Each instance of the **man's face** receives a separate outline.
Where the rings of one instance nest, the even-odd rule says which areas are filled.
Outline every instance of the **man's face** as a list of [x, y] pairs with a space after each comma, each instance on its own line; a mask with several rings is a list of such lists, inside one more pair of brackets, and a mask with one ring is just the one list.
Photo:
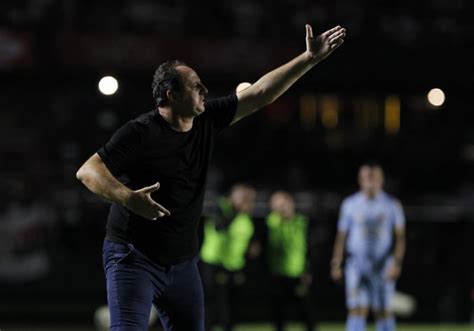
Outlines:
[[242, 186], [236, 186], [232, 191], [230, 197], [232, 203], [238, 212], [241, 212], [251, 214], [255, 203], [256, 193], [254, 189], [250, 187]]
[[175, 97], [174, 107], [179, 111], [181, 115], [188, 116], [196, 116], [204, 112], [204, 103], [205, 97], [208, 92], [207, 88], [202, 83], [196, 72], [189, 67], [184, 65], [182, 66], [177, 66], [176, 69], [179, 73], [181, 77], [182, 87], [182, 91]]
[[281, 215], [284, 219], [290, 219], [294, 217], [295, 211], [295, 206], [293, 198], [289, 194], [282, 192], [278, 192], [272, 195], [270, 200], [271, 210]]
[[359, 171], [359, 183], [361, 190], [370, 196], [374, 196], [382, 190], [384, 180], [383, 176], [383, 172], [380, 166], [375, 166], [374, 167], [368, 166], [362, 166]]

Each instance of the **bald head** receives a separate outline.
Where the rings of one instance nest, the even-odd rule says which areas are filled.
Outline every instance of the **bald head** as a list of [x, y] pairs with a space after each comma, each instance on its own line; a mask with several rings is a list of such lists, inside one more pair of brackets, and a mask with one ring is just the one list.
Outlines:
[[200, 79], [197, 73], [183, 62], [175, 60], [163, 63], [158, 68], [155, 73], [152, 85], [153, 95], [156, 100], [158, 106], [163, 109], [169, 109], [176, 115], [183, 117], [194, 117], [200, 115], [204, 110], [204, 101], [208, 91]]

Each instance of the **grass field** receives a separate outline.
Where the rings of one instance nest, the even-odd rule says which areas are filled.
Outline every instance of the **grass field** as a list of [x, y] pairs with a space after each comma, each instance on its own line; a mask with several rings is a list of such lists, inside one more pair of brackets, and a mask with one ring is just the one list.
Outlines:
[[[470, 325], [461, 325], [427, 324], [401, 324], [397, 326], [397, 331], [474, 331], [474, 326]], [[274, 329], [270, 326], [266, 324], [250, 324], [246, 325], [240, 325], [235, 328], [235, 331], [273, 331]], [[344, 324], [320, 324], [318, 330], [319, 331], [344, 331]], [[305, 330], [302, 326], [295, 324], [290, 324], [286, 327], [286, 331], [303, 331]], [[369, 324], [367, 331], [376, 331], [373, 325]]]
[[[474, 331], [474, 325], [463, 325], [457, 324], [458, 325], [439, 324], [401, 324], [397, 326], [397, 331]], [[30, 326], [26, 327], [17, 325], [3, 325], [0, 321], [0, 331], [97, 331], [96, 329], [89, 327], [54, 326], [42, 327], [34, 327]], [[240, 324], [235, 327], [233, 331], [274, 331], [271, 325], [263, 323], [264, 324]], [[343, 324], [334, 324], [324, 323], [319, 325], [318, 331], [345, 331]], [[285, 331], [306, 331], [301, 325], [295, 324], [288, 324]], [[149, 328], [149, 331], [158, 331], [162, 329], [156, 326]], [[367, 331], [376, 331], [373, 325], [369, 324]], [[215, 328], [211, 331], [221, 331], [223, 329]]]

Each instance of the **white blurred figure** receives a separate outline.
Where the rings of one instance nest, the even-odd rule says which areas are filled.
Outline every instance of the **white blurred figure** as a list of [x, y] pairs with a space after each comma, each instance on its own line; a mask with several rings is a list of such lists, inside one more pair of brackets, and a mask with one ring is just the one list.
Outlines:
[[407, 317], [411, 316], [416, 311], [417, 303], [414, 297], [408, 294], [396, 291], [392, 303], [393, 313], [398, 316]]
[[[109, 330], [110, 326], [110, 312], [108, 306], [104, 305], [97, 308], [94, 314], [94, 322], [95, 328], [99, 331], [105, 331]], [[156, 322], [158, 317], [156, 309], [153, 306], [150, 315], [149, 322], [149, 326], [152, 326]]]

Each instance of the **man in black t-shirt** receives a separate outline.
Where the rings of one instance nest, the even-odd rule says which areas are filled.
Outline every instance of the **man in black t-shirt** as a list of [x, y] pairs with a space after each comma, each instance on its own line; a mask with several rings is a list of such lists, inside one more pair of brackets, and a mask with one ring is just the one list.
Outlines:
[[130, 121], [118, 130], [109, 141], [82, 165], [76, 177], [92, 192], [112, 202], [108, 218], [103, 256], [107, 282], [108, 301], [111, 314], [111, 330], [147, 330], [148, 317], [153, 303], [156, 307], [163, 326], [166, 330], [204, 331], [202, 285], [196, 265], [198, 253], [197, 227], [202, 209], [207, 169], [216, 137], [223, 129], [264, 106], [273, 102], [303, 75], [343, 43], [346, 29], [338, 26], [314, 38], [311, 27], [306, 24], [306, 51], [287, 63], [261, 77], [258, 81], [236, 94], [208, 101], [204, 99], [208, 91], [192, 68], [179, 61], [170, 61], [163, 64], [156, 70], [152, 87], [157, 108]]

